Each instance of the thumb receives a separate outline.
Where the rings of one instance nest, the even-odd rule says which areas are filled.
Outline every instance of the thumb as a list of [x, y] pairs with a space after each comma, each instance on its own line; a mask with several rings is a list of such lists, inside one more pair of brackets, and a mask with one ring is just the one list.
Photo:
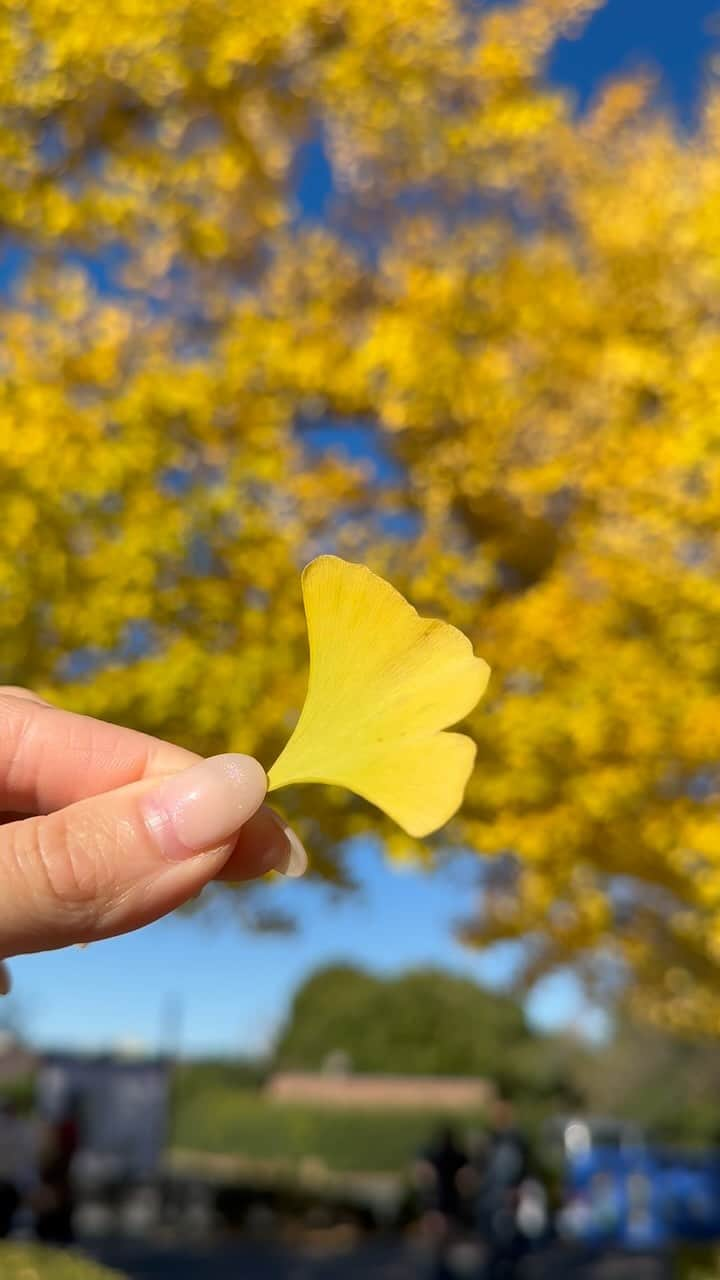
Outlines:
[[266, 776], [258, 761], [243, 755], [221, 755], [202, 761], [172, 776], [139, 782], [70, 805], [46, 816], [31, 818], [0, 827], [0, 956], [48, 949], [122, 933], [145, 925], [191, 898], [218, 873], [232, 853], [238, 832], [259, 808], [266, 792]]

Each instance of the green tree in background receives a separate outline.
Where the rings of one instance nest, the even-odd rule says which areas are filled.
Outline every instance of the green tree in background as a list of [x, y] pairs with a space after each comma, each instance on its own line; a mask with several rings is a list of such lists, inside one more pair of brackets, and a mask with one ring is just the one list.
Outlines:
[[333, 966], [315, 973], [299, 990], [278, 1041], [274, 1059], [276, 1067], [318, 1070], [334, 1052], [346, 1054], [353, 1071], [418, 1075], [476, 1076], [488, 1079], [502, 1090], [523, 1096], [567, 1097], [572, 1087], [567, 1070], [552, 1042], [531, 1032], [520, 1005], [512, 998], [486, 990], [469, 979], [433, 970], [413, 971], [396, 978], [379, 978], [349, 966]]

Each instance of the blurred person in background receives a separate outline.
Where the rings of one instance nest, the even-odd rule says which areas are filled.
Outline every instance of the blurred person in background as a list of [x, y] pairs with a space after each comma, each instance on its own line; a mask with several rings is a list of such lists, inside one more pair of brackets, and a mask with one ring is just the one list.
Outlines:
[[15, 1214], [21, 1202], [20, 1187], [20, 1125], [13, 1105], [6, 1101], [0, 1101], [0, 1238], [6, 1237], [10, 1232]]
[[30, 1205], [33, 1190], [37, 1181], [37, 1123], [34, 1117], [19, 1107], [16, 1101], [5, 1100], [0, 1103], [0, 1239], [11, 1232], [18, 1210]]
[[445, 1124], [437, 1132], [415, 1162], [414, 1179], [424, 1214], [424, 1224], [430, 1237], [434, 1258], [433, 1264], [435, 1280], [443, 1280], [451, 1275], [447, 1260], [447, 1253], [461, 1225], [463, 1200], [461, 1190], [463, 1173], [468, 1167], [468, 1158], [450, 1126]]
[[80, 1145], [81, 1129], [79, 1101], [72, 1096], [57, 1119], [47, 1123], [41, 1140], [38, 1161], [38, 1184], [34, 1198], [36, 1233], [40, 1240], [61, 1244], [70, 1244], [74, 1238], [73, 1225], [74, 1201], [72, 1175], [74, 1159]]
[[499, 1098], [493, 1105], [490, 1115], [490, 1126], [484, 1151], [484, 1167], [481, 1174], [477, 1203], [477, 1218], [480, 1231], [487, 1245], [487, 1258], [483, 1280], [500, 1280], [513, 1275], [519, 1260], [526, 1250], [527, 1242], [519, 1221], [522, 1188], [530, 1174], [530, 1152], [527, 1140], [517, 1124], [512, 1103]]

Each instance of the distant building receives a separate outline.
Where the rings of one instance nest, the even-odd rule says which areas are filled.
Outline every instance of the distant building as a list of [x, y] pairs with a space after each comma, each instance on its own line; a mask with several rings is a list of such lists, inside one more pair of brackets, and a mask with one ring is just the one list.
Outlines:
[[316, 1073], [286, 1071], [276, 1073], [266, 1084], [266, 1096], [275, 1101], [305, 1103], [338, 1107], [377, 1108], [404, 1108], [422, 1110], [483, 1110], [491, 1104], [497, 1093], [491, 1081], [478, 1078]]
[[137, 1059], [112, 1055], [89, 1055], [66, 1053], [44, 1054], [37, 1080], [37, 1100], [39, 1113], [45, 1118], [56, 1119], [71, 1111], [77, 1112], [81, 1135], [79, 1164], [84, 1174], [135, 1178], [150, 1176], [155, 1173], [161, 1162], [167, 1138], [170, 1089], [170, 1063], [164, 1059]]

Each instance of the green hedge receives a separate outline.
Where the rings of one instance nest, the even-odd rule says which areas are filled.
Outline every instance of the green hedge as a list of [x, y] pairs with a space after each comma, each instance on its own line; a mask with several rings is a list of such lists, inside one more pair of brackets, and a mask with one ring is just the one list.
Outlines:
[[97, 1265], [72, 1252], [60, 1252], [35, 1245], [7, 1243], [0, 1245], [0, 1275], [3, 1280], [120, 1280], [121, 1273]]
[[23, 1113], [31, 1113], [35, 1102], [35, 1092], [36, 1088], [34, 1075], [25, 1075], [4, 1081], [0, 1085], [0, 1102], [10, 1102]]
[[[348, 1110], [271, 1102], [258, 1092], [220, 1084], [203, 1090], [195, 1080], [190, 1088], [184, 1088], [182, 1078], [176, 1085], [171, 1145], [177, 1148], [234, 1155], [260, 1161], [281, 1161], [295, 1164], [309, 1156], [321, 1161], [327, 1168], [343, 1172], [393, 1172], [405, 1169], [432, 1134], [440, 1119], [428, 1112], [376, 1110]], [[453, 1116], [452, 1123], [458, 1130], [483, 1124], [481, 1115], [473, 1113]]]

